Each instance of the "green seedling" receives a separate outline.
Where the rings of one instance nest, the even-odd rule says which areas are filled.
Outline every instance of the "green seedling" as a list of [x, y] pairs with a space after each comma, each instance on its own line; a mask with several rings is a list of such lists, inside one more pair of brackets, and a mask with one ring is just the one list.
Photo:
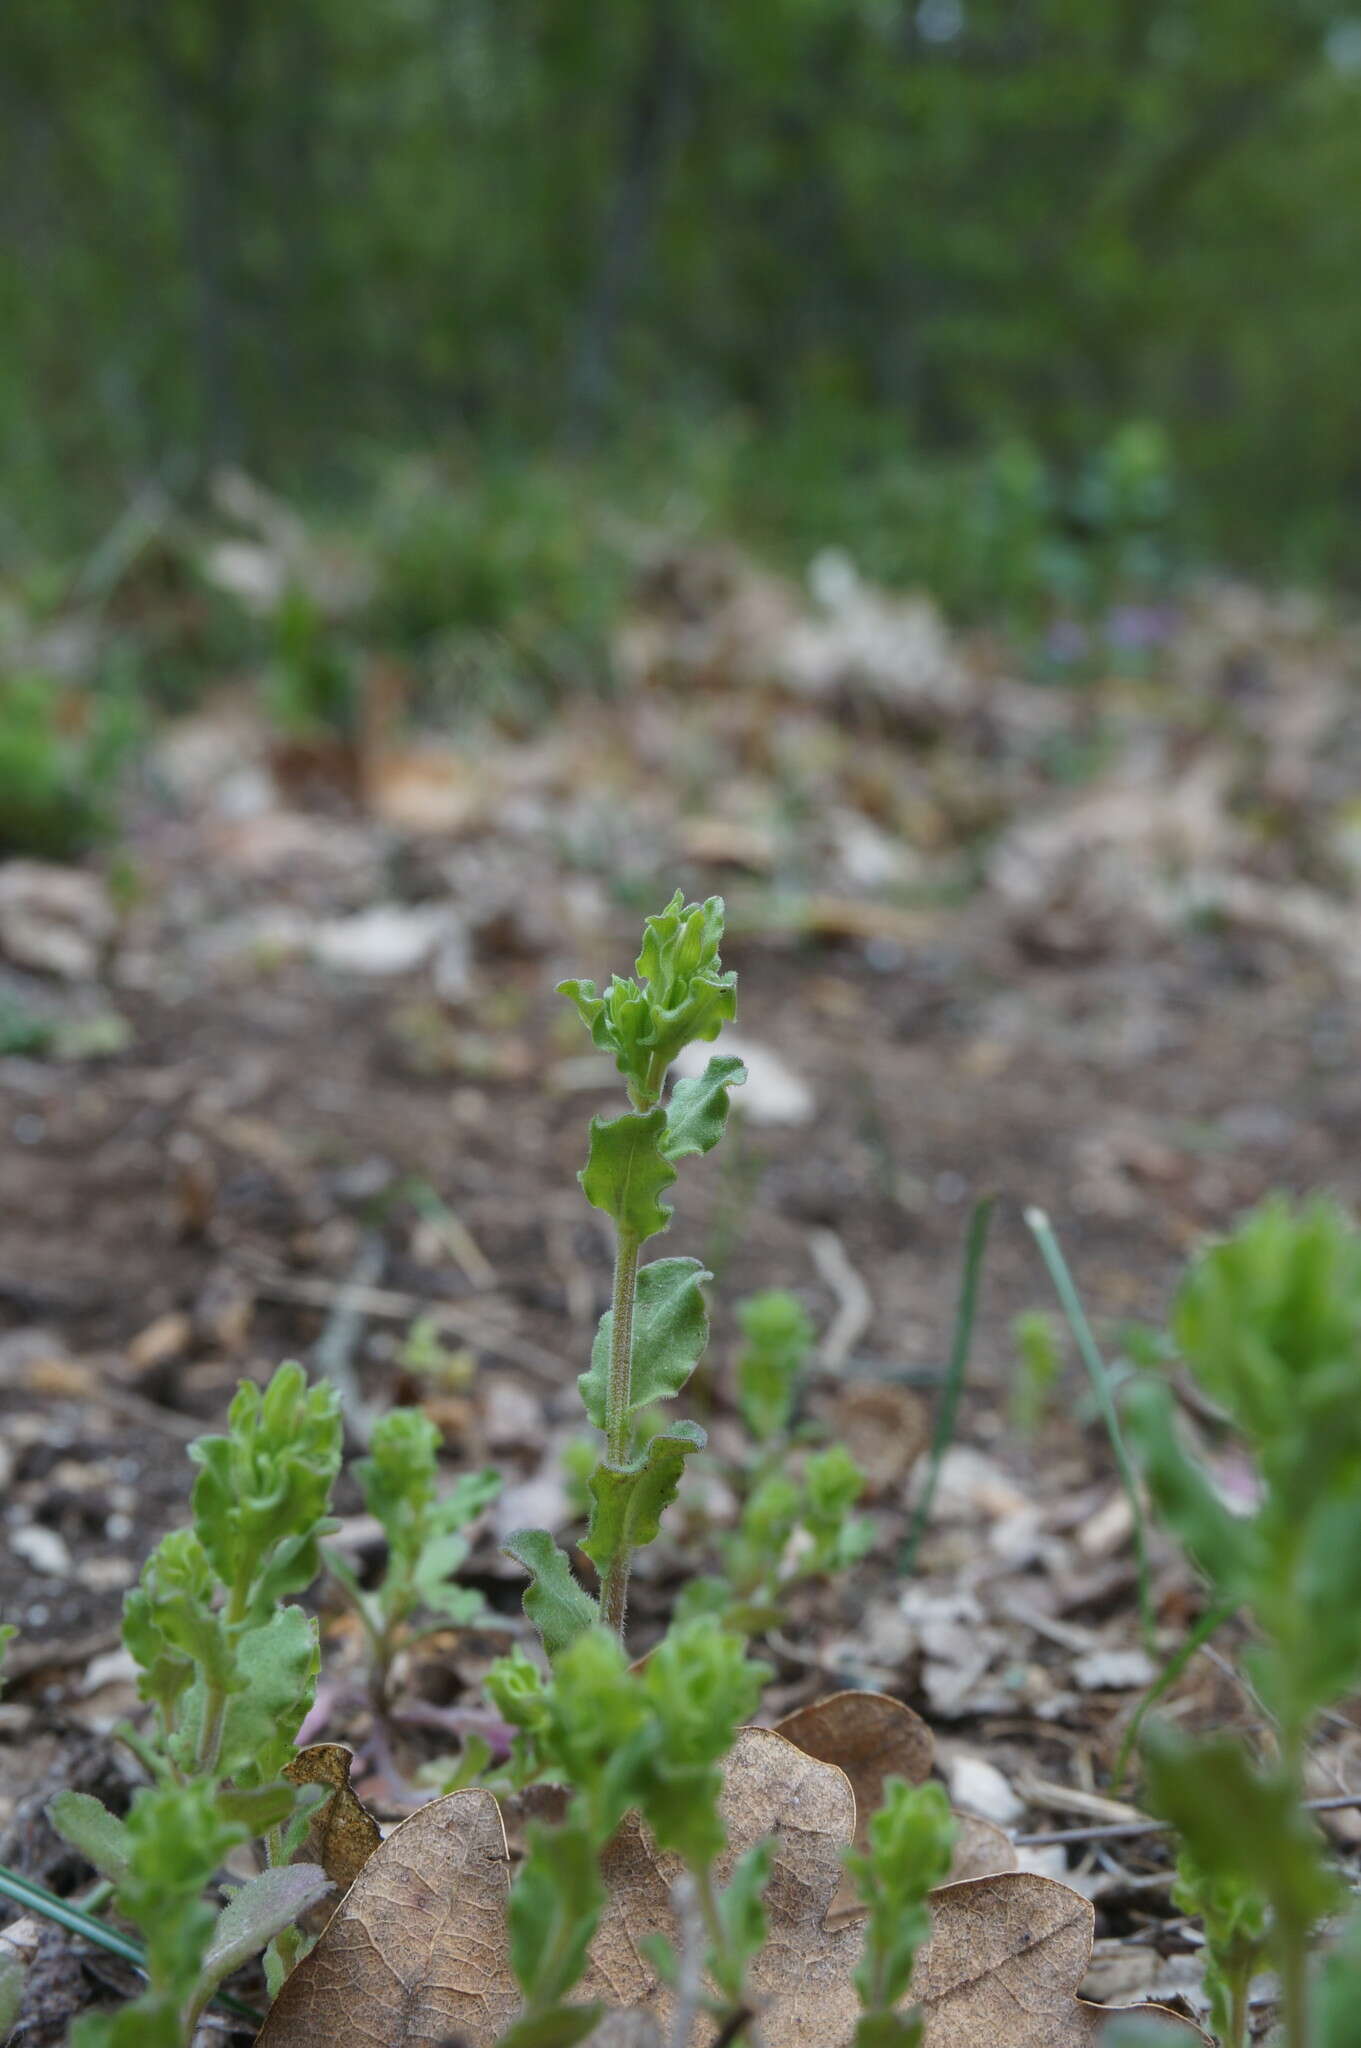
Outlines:
[[1205, 1937], [1205, 1991], [1210, 2001], [1210, 2022], [1225, 2048], [1236, 2048], [1248, 2038], [1249, 1996], [1252, 1978], [1264, 1967], [1267, 1953], [1267, 1920], [1263, 1900], [1256, 1886], [1237, 1869], [1212, 1876], [1199, 1865], [1188, 1847], [1178, 1856], [1176, 1881], [1172, 1893], [1173, 1904], [1182, 1912], [1201, 1921]]
[[192, 2040], [198, 2018], [223, 1980], [287, 1929], [331, 1890], [323, 1870], [311, 1864], [289, 1864], [266, 1870], [231, 1893], [224, 1908], [216, 1908], [204, 1898], [229, 1851], [264, 1831], [293, 1820], [293, 1847], [299, 1828], [291, 1786], [273, 1785], [232, 1801], [208, 1778], [149, 1786], [138, 1796], [126, 1822], [118, 1821], [88, 1796], [66, 1792], [53, 1804], [52, 1819], [113, 1885], [116, 1906], [144, 1934], [147, 1989], [114, 2015], [94, 2014], [78, 2019], [71, 2033], [71, 2048], [182, 2048]]
[[737, 1303], [736, 1314], [746, 1341], [736, 1361], [736, 1390], [739, 1409], [750, 1434], [763, 1449], [776, 1444], [790, 1432], [802, 1382], [812, 1356], [814, 1329], [800, 1301], [786, 1290], [772, 1288]]
[[713, 1150], [726, 1126], [730, 1089], [746, 1078], [740, 1060], [715, 1055], [701, 1076], [666, 1086], [670, 1064], [690, 1042], [712, 1041], [736, 1010], [736, 976], [721, 967], [722, 899], [685, 907], [680, 891], [662, 913], [647, 919], [633, 979], [615, 976], [602, 993], [588, 980], [561, 983], [599, 1049], [612, 1053], [632, 1107], [619, 1117], [592, 1119], [588, 1159], [579, 1177], [588, 1201], [611, 1217], [616, 1235], [612, 1303], [600, 1321], [589, 1368], [577, 1381], [590, 1422], [604, 1443], [586, 1483], [590, 1501], [589, 1529], [582, 1548], [596, 1570], [598, 1599], [577, 1582], [566, 1556], [543, 1530], [518, 1532], [505, 1547], [532, 1575], [524, 1606], [554, 1658], [599, 1617], [622, 1637], [632, 1559], [659, 1534], [662, 1513], [676, 1498], [686, 1459], [704, 1446], [705, 1433], [689, 1420], [667, 1425], [636, 1446], [639, 1412], [679, 1395], [703, 1354], [709, 1331], [702, 1284], [711, 1276], [694, 1258], [665, 1258], [640, 1266], [641, 1246], [668, 1227], [673, 1211], [662, 1198], [676, 1181], [678, 1162]]
[[1195, 1741], [1153, 1723], [1144, 1738], [1150, 1804], [1179, 1828], [1206, 1903], [1212, 1974], [1232, 2016], [1245, 1943], [1261, 1936], [1281, 1978], [1283, 2034], [1288, 2048], [1309, 2048], [1310, 1935], [1337, 1898], [1316, 1831], [1303, 1813], [1305, 1747], [1316, 1718], [1361, 1683], [1361, 1235], [1338, 1205], [1321, 1199], [1296, 1207], [1279, 1198], [1262, 1206], [1228, 1239], [1197, 1260], [1179, 1294], [1172, 1325], [1178, 1348], [1200, 1389], [1217, 1405], [1254, 1459], [1259, 1491], [1251, 1512], [1234, 1512], [1180, 1440], [1170, 1387], [1149, 1375], [1127, 1391], [1127, 1419], [1155, 1505], [1208, 1579], [1216, 1608], [1245, 1610], [1258, 1636], [1245, 1659], [1252, 1682], [1275, 1721], [1276, 1756], [1262, 1761], [1231, 1740]]
[[753, 1635], [778, 1624], [789, 1587], [801, 1580], [831, 1575], [849, 1567], [867, 1553], [875, 1537], [872, 1523], [851, 1513], [865, 1488], [865, 1476], [846, 1447], [835, 1445], [807, 1457], [801, 1477], [777, 1471], [760, 1482], [744, 1505], [735, 1529], [720, 1541], [722, 1576], [700, 1576], [690, 1581], [681, 1593], [677, 1611], [684, 1615], [707, 1612], [721, 1614], [727, 1626]]
[[1052, 1317], [1042, 1311], [1032, 1309], [1017, 1314], [1011, 1325], [1011, 1334], [1016, 1354], [1016, 1365], [1010, 1400], [1010, 1417], [1013, 1428], [1024, 1438], [1034, 1438], [1047, 1414], [1061, 1373], [1062, 1358], [1057, 1331]]
[[463, 1532], [500, 1492], [501, 1478], [493, 1470], [464, 1474], [442, 1498], [438, 1489], [437, 1458], [441, 1438], [436, 1424], [419, 1409], [391, 1409], [374, 1427], [369, 1454], [354, 1467], [367, 1509], [381, 1523], [388, 1542], [388, 1560], [383, 1578], [373, 1591], [363, 1589], [348, 1563], [329, 1548], [325, 1561], [362, 1623], [369, 1653], [371, 1702], [377, 1715], [389, 1712], [392, 1665], [399, 1652], [423, 1636], [468, 1625], [486, 1610], [481, 1593], [455, 1583], [454, 1576], [466, 1558], [469, 1544]]
[[[582, 1974], [605, 1901], [598, 1859], [628, 1811], [640, 1812], [658, 1850], [681, 1858], [697, 1908], [700, 1974], [714, 1987], [701, 2003], [722, 2025], [745, 2010], [745, 1972], [766, 1934], [760, 1896], [771, 1870], [766, 1844], [747, 1854], [721, 1891], [713, 1867], [726, 1842], [719, 1810], [723, 1763], [739, 1725], [754, 1713], [768, 1669], [748, 1659], [743, 1643], [706, 1616], [676, 1625], [639, 1671], [631, 1669], [616, 1635], [596, 1620], [559, 1651], [550, 1682], [521, 1654], [504, 1661], [488, 1687], [502, 1714], [518, 1728], [522, 1767], [572, 1791], [566, 1818], [558, 1828], [530, 1827], [525, 1862], [510, 1899], [511, 1960], [525, 1999], [525, 2014], [502, 2040], [502, 2048], [565, 2043], [585, 2037], [599, 2016], [598, 2008], [565, 2003]], [[653, 1946], [654, 1961], [674, 1982], [687, 1961], [662, 1942]]]
[[923, 2036], [920, 2014], [900, 2009], [910, 1986], [917, 1951], [931, 1934], [927, 1895], [947, 1878], [957, 1827], [943, 1788], [933, 1783], [914, 1785], [892, 1776], [885, 1783], [882, 1804], [869, 1823], [867, 1848], [847, 1855], [846, 1868], [867, 1910], [864, 1951], [854, 1979], [862, 2007], [853, 2048], [917, 2048]]
[[[52, 1823], [114, 1886], [118, 1905], [147, 1935], [148, 1990], [125, 2015], [91, 2021], [79, 2044], [188, 2041], [198, 2012], [224, 1974], [269, 1941], [276, 1980], [299, 1951], [291, 1922], [326, 1886], [318, 1870], [306, 1884], [287, 1867], [318, 1796], [280, 1780], [314, 1693], [319, 1657], [316, 1622], [287, 1597], [307, 1589], [318, 1573], [330, 1493], [342, 1455], [342, 1424], [334, 1389], [308, 1386], [301, 1366], [281, 1365], [267, 1389], [243, 1383], [231, 1405], [228, 1434], [198, 1439], [189, 1450], [199, 1470], [192, 1494], [193, 1525], [165, 1536], [125, 1601], [123, 1639], [138, 1668], [139, 1693], [153, 1710], [153, 1733], [121, 1731], [152, 1777], [123, 1822], [86, 1794], [60, 1793], [48, 1808]], [[222, 1923], [201, 1896], [229, 1848], [263, 1836], [271, 1868], [237, 1895]]]

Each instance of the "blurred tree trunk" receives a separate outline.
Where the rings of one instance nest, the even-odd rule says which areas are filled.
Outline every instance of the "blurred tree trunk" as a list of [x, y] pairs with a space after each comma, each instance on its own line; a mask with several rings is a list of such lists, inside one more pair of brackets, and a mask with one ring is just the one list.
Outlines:
[[600, 234], [597, 255], [580, 313], [568, 377], [566, 435], [569, 445], [587, 447], [597, 434], [611, 394], [619, 332], [628, 303], [646, 264], [648, 246], [670, 163], [683, 126], [689, 88], [688, 60], [679, 12], [680, 0], [653, 0], [623, 118], [616, 171]]
[[254, 15], [253, 0], [210, 0], [180, 17], [180, 26], [196, 35], [196, 48], [175, 47], [175, 19], [144, 0], [138, 15], [143, 45], [168, 121], [181, 184], [182, 232], [192, 300], [192, 324], [199, 391], [199, 469], [204, 473], [243, 454], [243, 431], [237, 368], [237, 283], [244, 98], [242, 84]]

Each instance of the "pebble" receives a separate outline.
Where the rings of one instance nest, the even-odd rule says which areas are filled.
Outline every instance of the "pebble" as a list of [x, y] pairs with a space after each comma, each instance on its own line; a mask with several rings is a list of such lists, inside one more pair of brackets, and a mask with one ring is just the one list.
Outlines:
[[35, 1572], [56, 1577], [68, 1577], [72, 1570], [72, 1559], [65, 1541], [58, 1532], [37, 1523], [31, 1523], [12, 1531], [9, 1539], [12, 1550]]
[[1026, 1805], [1000, 1770], [988, 1760], [961, 1752], [951, 1759], [948, 1772], [951, 1798], [953, 1805], [1004, 1827], [1012, 1825], [1022, 1818], [1026, 1810]]

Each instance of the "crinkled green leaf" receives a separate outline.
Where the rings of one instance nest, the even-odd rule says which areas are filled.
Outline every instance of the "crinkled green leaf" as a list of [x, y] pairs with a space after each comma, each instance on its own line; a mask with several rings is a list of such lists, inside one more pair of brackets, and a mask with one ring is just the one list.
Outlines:
[[66, 1789], [57, 1793], [47, 1806], [47, 1817], [57, 1833], [80, 1852], [101, 1875], [115, 1882], [120, 1882], [127, 1872], [130, 1848], [127, 1826], [96, 1798], [87, 1794]]
[[738, 1057], [727, 1055], [712, 1056], [702, 1076], [676, 1081], [666, 1111], [666, 1123], [660, 1150], [672, 1163], [693, 1155], [707, 1154], [723, 1137], [730, 1105], [729, 1090], [747, 1080], [746, 1068]]
[[230, 1405], [228, 1434], [197, 1439], [188, 1449], [200, 1469], [192, 1494], [195, 1531], [220, 1583], [238, 1595], [248, 1594], [250, 1619], [264, 1619], [283, 1598], [308, 1586], [321, 1566], [317, 1539], [334, 1525], [326, 1520], [330, 1491], [341, 1462], [343, 1427], [337, 1390], [329, 1384], [310, 1386], [300, 1364], [280, 1365], [266, 1389], [243, 1381]]
[[333, 1889], [323, 1870], [314, 1864], [291, 1864], [265, 1870], [233, 1892], [219, 1919], [201, 1967], [200, 1987], [212, 1990]]
[[[241, 1687], [227, 1698], [218, 1768], [219, 1775], [250, 1787], [276, 1779], [293, 1752], [297, 1731], [312, 1703], [319, 1666], [317, 1623], [295, 1604], [278, 1610], [270, 1621], [242, 1633], [237, 1646], [237, 1669]], [[193, 1755], [202, 1714], [203, 1688], [197, 1681], [185, 1707], [186, 1748]]]
[[[692, 1257], [656, 1260], [638, 1272], [633, 1324], [633, 1357], [629, 1413], [681, 1392], [708, 1344], [709, 1323], [701, 1286], [714, 1276]], [[602, 1316], [593, 1346], [591, 1369], [578, 1378], [578, 1387], [591, 1422], [604, 1430], [614, 1314], [611, 1308]]]
[[679, 1422], [672, 1428], [651, 1438], [639, 1457], [622, 1468], [602, 1460], [590, 1478], [589, 1487], [593, 1501], [589, 1533], [582, 1547], [603, 1577], [616, 1557], [651, 1543], [659, 1533], [661, 1516], [676, 1498], [686, 1459], [706, 1443], [705, 1432], [691, 1422]]
[[599, 1845], [582, 1821], [571, 1820], [553, 1829], [535, 1823], [528, 1831], [525, 1859], [511, 1892], [508, 1910], [510, 1957], [515, 1976], [531, 2007], [546, 2008], [560, 2004], [581, 1978], [606, 1895], [599, 1871]]
[[597, 1604], [576, 1579], [565, 1554], [546, 1531], [524, 1530], [509, 1535], [501, 1547], [530, 1573], [532, 1582], [523, 1597], [524, 1611], [537, 1628], [550, 1658], [555, 1658], [584, 1631], [600, 1620]]
[[660, 1106], [644, 1114], [630, 1112], [613, 1119], [592, 1118], [590, 1129], [590, 1149], [587, 1163], [578, 1176], [587, 1199], [614, 1219], [620, 1230], [641, 1242], [667, 1228], [673, 1211], [658, 1198], [677, 1178], [675, 1167], [663, 1156], [660, 1145], [666, 1126], [666, 1113]]

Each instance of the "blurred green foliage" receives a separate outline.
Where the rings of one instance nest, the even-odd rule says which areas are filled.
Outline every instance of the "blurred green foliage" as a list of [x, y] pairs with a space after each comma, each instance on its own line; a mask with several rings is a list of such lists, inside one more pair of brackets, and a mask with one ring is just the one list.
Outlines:
[[[0, 94], [9, 169], [0, 188], [0, 459], [7, 485], [0, 551], [85, 542], [102, 533], [135, 479], [177, 483], [230, 460], [293, 492], [340, 499], [382, 452], [475, 445], [484, 460], [587, 448], [652, 486], [676, 513], [722, 489], [756, 516], [849, 546], [870, 573], [921, 573], [984, 598], [1082, 575], [1113, 546], [1136, 582], [1166, 521], [1171, 467], [1186, 481], [1178, 517], [1197, 544], [1290, 569], [1361, 569], [1356, 507], [1361, 419], [1361, 217], [1347, 201], [1361, 167], [1361, 24], [1338, 0], [858, 0], [774, 0], [759, 9], [626, 0], [607, 10], [529, 0], [300, 0], [283, 9], [223, 0], [91, 9], [74, 0], [23, 0], [6, 12]], [[459, 623], [517, 617], [536, 575], [578, 605], [573, 554], [592, 545], [584, 522], [502, 508], [467, 524], [479, 494], [391, 513], [386, 603], [407, 632], [443, 631], [451, 560]]]

